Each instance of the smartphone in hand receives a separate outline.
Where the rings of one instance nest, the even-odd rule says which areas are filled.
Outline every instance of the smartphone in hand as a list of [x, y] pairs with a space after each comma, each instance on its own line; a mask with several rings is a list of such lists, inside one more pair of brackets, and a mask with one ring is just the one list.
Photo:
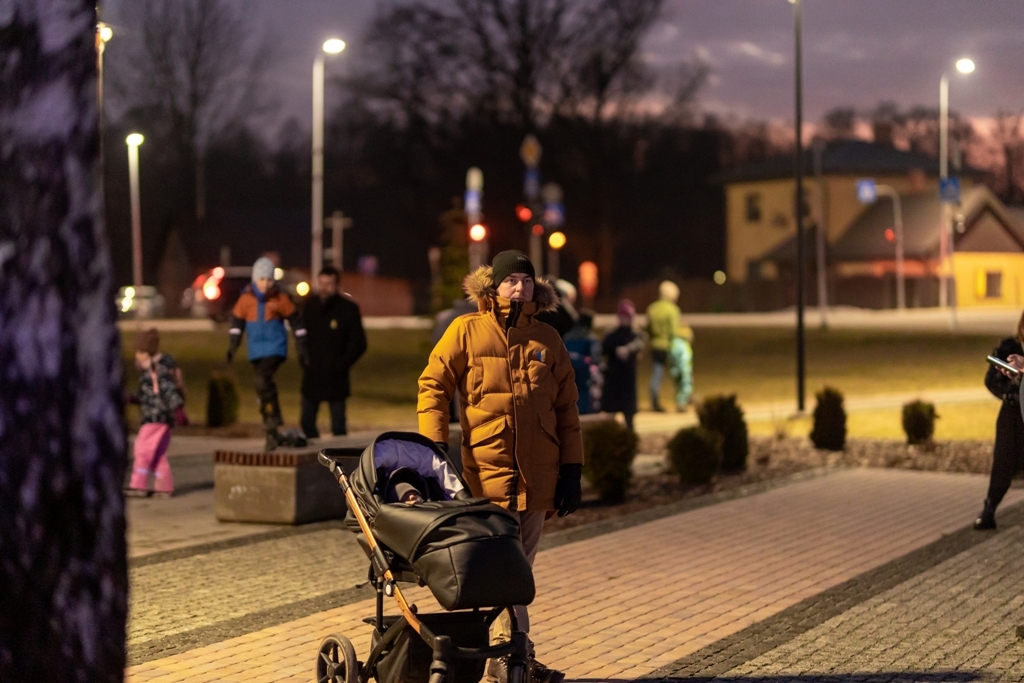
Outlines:
[[995, 356], [989, 355], [987, 357], [987, 361], [998, 368], [1005, 370], [1011, 373], [1015, 376], [1021, 374], [1021, 370], [1015, 366]]

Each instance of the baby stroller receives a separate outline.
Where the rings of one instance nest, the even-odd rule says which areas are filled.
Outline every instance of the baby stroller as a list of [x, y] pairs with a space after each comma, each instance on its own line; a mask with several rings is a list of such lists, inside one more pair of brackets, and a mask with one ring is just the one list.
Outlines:
[[[523, 552], [516, 517], [485, 499], [472, 497], [453, 463], [433, 442], [416, 433], [390, 432], [379, 435], [360, 457], [349, 478], [342, 469], [343, 449], [323, 449], [318, 459], [337, 479], [349, 505], [346, 522], [370, 560], [369, 578], [376, 588], [376, 615], [363, 620], [373, 626], [371, 650], [365, 662], [358, 661], [351, 641], [343, 635], [329, 635], [320, 645], [315, 670], [317, 683], [366, 683], [373, 677], [380, 683], [479, 683], [487, 659], [507, 657], [508, 683], [525, 683], [528, 667], [526, 634], [520, 631], [512, 605], [526, 605], [533, 601], [535, 589], [531, 568]], [[398, 584], [403, 582], [427, 586], [446, 612], [421, 613], [407, 600]], [[400, 473], [404, 482], [419, 481], [423, 500], [413, 505], [386, 502]], [[512, 638], [507, 642], [489, 646], [488, 627], [505, 610], [512, 622]], [[384, 596], [394, 598], [402, 614], [384, 616]]]

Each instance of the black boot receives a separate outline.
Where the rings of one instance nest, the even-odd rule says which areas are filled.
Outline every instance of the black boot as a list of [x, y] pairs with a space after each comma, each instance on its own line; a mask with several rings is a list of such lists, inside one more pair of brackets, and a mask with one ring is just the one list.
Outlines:
[[280, 443], [280, 438], [276, 428], [265, 430], [265, 438], [264, 451], [269, 452], [274, 451]]
[[990, 499], [986, 498], [983, 509], [979, 516], [974, 522], [974, 530], [995, 530], [997, 527], [994, 514], [996, 507]]

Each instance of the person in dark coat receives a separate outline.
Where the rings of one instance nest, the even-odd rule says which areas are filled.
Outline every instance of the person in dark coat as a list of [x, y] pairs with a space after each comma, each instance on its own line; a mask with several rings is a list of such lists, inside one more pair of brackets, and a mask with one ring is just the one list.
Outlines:
[[301, 391], [301, 427], [307, 438], [319, 438], [316, 417], [321, 402], [327, 402], [330, 408], [332, 432], [335, 436], [347, 434], [346, 400], [350, 393], [349, 370], [367, 349], [367, 342], [358, 305], [339, 292], [340, 273], [332, 266], [325, 266], [318, 275], [318, 294], [306, 298], [303, 305], [303, 317], [307, 332], [309, 361], [304, 370]]
[[[987, 496], [981, 513], [973, 524], [976, 530], [996, 529], [995, 511], [1009, 488], [1013, 477], [1021, 467], [1021, 460], [1024, 455], [1024, 420], [1021, 413], [1020, 398], [1020, 373], [1012, 378], [994, 366], [989, 366], [985, 379], [985, 384], [992, 394], [1003, 401], [997, 417], [992, 468]], [[1017, 325], [1017, 336], [1004, 339], [991, 354], [1003, 360], [1016, 360], [1009, 357], [1024, 354], [1022, 343], [1024, 339], [1024, 314]]]
[[578, 314], [575, 308], [576, 289], [572, 284], [564, 280], [558, 279], [553, 281], [558, 298], [558, 303], [555, 309], [538, 313], [536, 317], [537, 321], [546, 323], [552, 327], [564, 338], [569, 331], [577, 324]]
[[602, 343], [602, 349], [606, 365], [601, 407], [603, 411], [614, 414], [619, 412], [623, 413], [627, 427], [632, 430], [634, 416], [637, 411], [637, 358], [644, 348], [645, 342], [644, 337], [632, 328], [636, 312], [634, 304], [629, 300], [622, 300], [617, 308], [618, 326], [605, 337]]

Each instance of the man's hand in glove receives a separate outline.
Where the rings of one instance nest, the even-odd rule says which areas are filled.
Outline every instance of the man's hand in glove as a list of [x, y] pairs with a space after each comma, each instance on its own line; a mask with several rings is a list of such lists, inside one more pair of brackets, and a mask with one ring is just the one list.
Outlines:
[[571, 514], [577, 510], [581, 502], [582, 495], [581, 484], [582, 464], [564, 464], [559, 466], [559, 475], [556, 487], [554, 504], [558, 511], [558, 516], [562, 517]]
[[298, 361], [302, 369], [306, 369], [309, 364], [309, 354], [308, 347], [304, 340], [297, 341], [296, 347], [297, 351]]
[[226, 355], [226, 360], [228, 364], [232, 363], [235, 352], [235, 348], [229, 348]]

